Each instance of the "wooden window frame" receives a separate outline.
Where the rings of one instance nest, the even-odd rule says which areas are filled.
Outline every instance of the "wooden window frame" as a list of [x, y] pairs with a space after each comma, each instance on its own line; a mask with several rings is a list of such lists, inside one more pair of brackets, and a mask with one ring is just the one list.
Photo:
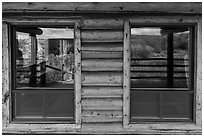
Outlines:
[[[201, 51], [202, 43], [201, 45], [202, 34], [201, 29], [202, 21], [200, 17], [198, 16], [190, 17], [192, 16], [174, 16], [170, 17], [162, 16], [137, 16], [139, 17], [126, 19], [124, 22], [124, 39], [123, 68], [123, 92], [124, 90], [123, 97], [123, 127], [127, 129], [138, 130], [138, 132], [142, 132], [142, 130], [146, 132], [154, 133], [161, 129], [176, 130], [180, 129], [187, 130], [187, 129], [192, 130], [200, 130], [202, 121], [201, 114], [202, 116], [201, 107], [201, 86], [202, 82], [201, 75], [202, 70], [201, 67], [201, 61], [200, 61], [202, 57]], [[194, 92], [193, 101], [194, 99], [193, 106], [193, 122], [146, 122], [130, 123], [130, 68], [130, 63], [131, 59], [130, 54], [130, 41], [131, 29], [131, 25], [143, 25], [147, 26], [170, 25], [176, 25], [178, 24], [184, 24], [193, 25], [195, 28], [194, 45], [195, 45], [194, 49], [194, 53], [193, 57], [195, 62], [194, 63], [194, 75], [192, 76], [194, 79]], [[173, 89], [167, 89], [171, 91]], [[153, 130], [157, 128], [157, 131]]]
[[75, 120], [74, 123], [66, 123], [60, 122], [62, 123], [54, 122], [40, 122], [32, 124], [27, 122], [20, 122], [12, 121], [12, 96], [8, 96], [8, 102], [6, 105], [6, 110], [5, 117], [3, 120], [3, 131], [10, 133], [12, 132], [25, 131], [37, 130], [38, 131], [43, 131], [56, 129], [55, 133], [60, 132], [67, 132], [68, 130], [73, 131], [71, 130], [81, 129], [81, 30], [80, 19], [76, 18], [76, 19], [55, 19], [51, 18], [53, 19], [39, 19], [41, 20], [35, 19], [29, 21], [27, 20], [9, 20], [9, 19], [3, 22], [3, 30], [4, 34], [3, 45], [3, 50], [5, 50], [5, 55], [4, 53], [5, 58], [4, 62], [10, 62], [4, 67], [7, 68], [7, 72], [5, 72], [5, 77], [9, 78], [8, 79], [7, 84], [4, 86], [8, 86], [8, 90], [4, 92], [7, 92], [5, 93], [11, 95], [13, 83], [11, 72], [13, 71], [11, 67], [12, 67], [11, 60], [12, 60], [11, 47], [12, 43], [11, 40], [12, 36], [11, 31], [11, 26], [25, 25], [36, 26], [40, 26], [49, 25], [53, 27], [54, 26], [74, 26], [74, 58], [75, 60], [74, 65], [75, 69], [74, 80], [74, 116]]

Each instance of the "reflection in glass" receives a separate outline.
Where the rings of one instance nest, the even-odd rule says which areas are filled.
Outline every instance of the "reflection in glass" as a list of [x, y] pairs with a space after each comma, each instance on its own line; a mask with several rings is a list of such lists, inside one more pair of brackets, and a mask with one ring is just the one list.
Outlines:
[[[32, 32], [30, 28], [18, 28], [16, 32], [16, 51], [17, 49], [16, 56], [16, 87], [39, 87], [60, 88], [73, 88], [74, 78], [74, 48], [73, 29], [65, 28], [32, 28]], [[43, 33], [39, 33], [40, 30]]]
[[189, 33], [188, 28], [162, 28], [156, 27], [152, 28], [151, 27], [147, 28], [132, 28], [131, 31], [131, 88], [152, 88], [154, 87], [159, 88], [189, 88]]

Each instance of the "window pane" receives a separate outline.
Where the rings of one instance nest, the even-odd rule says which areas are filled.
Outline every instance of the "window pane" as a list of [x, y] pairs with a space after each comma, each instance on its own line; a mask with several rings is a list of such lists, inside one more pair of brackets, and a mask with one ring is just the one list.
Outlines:
[[16, 56], [16, 87], [38, 87], [61, 88], [73, 88], [74, 78], [74, 44], [73, 29], [67, 28], [33, 28], [26, 27], [28, 28], [17, 28], [16, 37], [16, 45], [17, 49]]
[[171, 87], [178, 88], [189, 88], [189, 46], [189, 33], [188, 28], [172, 28], [158, 27], [150, 28], [132, 28], [131, 31], [131, 87], [134, 88], [173, 88]]
[[60, 91], [58, 92], [46, 92], [45, 95], [45, 117], [68, 117], [73, 118], [74, 116], [74, 96], [72, 91], [69, 92], [65, 91]]
[[41, 93], [35, 93], [31, 92], [33, 93], [23, 92], [19, 92], [15, 93], [16, 96], [15, 97], [16, 101], [15, 99], [16, 104], [15, 111], [16, 109], [15, 115], [16, 113], [16, 117], [42, 117], [43, 115], [43, 94]]
[[159, 118], [159, 94], [155, 93], [151, 93], [143, 92], [145, 93], [139, 92], [132, 92], [131, 95], [131, 119], [152, 119]]
[[192, 105], [193, 103], [192, 98], [192, 94], [184, 93], [162, 93], [161, 96], [161, 114], [163, 118], [186, 118], [191, 119], [192, 111]]

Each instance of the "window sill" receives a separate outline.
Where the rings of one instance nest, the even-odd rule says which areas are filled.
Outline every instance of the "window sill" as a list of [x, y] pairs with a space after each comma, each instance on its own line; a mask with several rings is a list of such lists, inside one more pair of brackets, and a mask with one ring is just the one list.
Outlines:
[[124, 125], [124, 128], [127, 130], [131, 130], [138, 131], [138, 134], [202, 134], [202, 130], [201, 125], [197, 125], [192, 122], [160, 122], [157, 122], [153, 123], [141, 123]]
[[81, 125], [73, 124], [9, 124], [2, 127], [2, 134], [72, 134], [76, 133], [81, 129]]

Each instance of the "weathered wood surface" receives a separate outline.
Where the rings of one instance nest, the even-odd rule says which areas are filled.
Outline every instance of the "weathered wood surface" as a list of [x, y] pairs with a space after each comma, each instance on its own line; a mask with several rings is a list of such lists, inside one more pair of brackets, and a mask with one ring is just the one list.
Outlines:
[[85, 110], [94, 110], [92, 111], [100, 110], [102, 111], [107, 110], [112, 111], [116, 110], [120, 110], [121, 112], [122, 108], [122, 99], [116, 99], [110, 98], [112, 99], [108, 98], [105, 98], [107, 99], [83, 99], [82, 102], [82, 108], [83, 112]]
[[99, 30], [95, 29], [97, 30], [83, 30], [81, 34], [82, 42], [97, 41], [102, 41], [103, 43], [103, 39], [105, 41], [109, 40], [107, 41], [115, 41], [122, 40], [123, 38], [123, 31], [121, 30]]
[[103, 29], [123, 29], [123, 20], [121, 19], [116, 19], [118, 18], [115, 19], [111, 18], [109, 19], [84, 19], [82, 23], [82, 29], [96, 29], [94, 28]]
[[82, 47], [82, 51], [99, 51], [103, 52], [107, 51], [112, 52], [110, 51], [118, 52], [122, 52], [123, 50], [123, 44], [122, 42], [120, 43], [83, 43]]
[[10, 84], [9, 77], [9, 53], [8, 44], [9, 46], [8, 25], [5, 23], [3, 23], [2, 26], [2, 63], [2, 94], [2, 122], [3, 126], [2, 127], [6, 126], [9, 122], [9, 115], [10, 107], [9, 109], [10, 103], [9, 99], [10, 97], [9, 88]]
[[181, 24], [182, 23], [186, 24], [191, 23], [193, 24], [197, 22], [200, 18], [200, 16], [138, 16], [137, 18], [133, 17], [128, 18], [128, 21], [129, 19], [131, 25], [134, 27], [134, 25], [140, 25], [144, 26], [144, 24], [148, 26], [153, 26], [157, 24], [157, 25], [160, 24], [166, 24], [175, 23], [175, 25], [180, 23], [180, 25], [182, 26], [184, 24]]
[[196, 106], [194, 110], [196, 111], [195, 116], [195, 120], [196, 124], [200, 127], [202, 126], [202, 20], [201, 18], [198, 22], [197, 31], [197, 60], [196, 65], [197, 63], [197, 68], [196, 73], [197, 71], [196, 78], [196, 88], [195, 97], [194, 99], [196, 100], [196, 104], [193, 106]]
[[75, 121], [77, 125], [80, 125], [81, 123], [81, 64], [82, 66], [81, 59], [81, 32], [79, 28], [80, 28], [80, 24], [81, 23], [77, 22], [75, 24], [74, 38], [75, 36], [74, 42], [75, 46], [74, 46], [75, 62], [75, 71], [74, 75], [75, 85], [74, 84], [75, 88]]
[[198, 13], [202, 14], [202, 6], [201, 2], [197, 3], [188, 2], [184, 3], [166, 2], [150, 2], [146, 3], [142, 2], [116, 2], [118, 3], [110, 2], [70, 2], [66, 3], [62, 2], [60, 3], [44, 2], [40, 3], [30, 2], [17, 2], [19, 3], [13, 2], [5, 2], [2, 4], [2, 8], [3, 12], [53, 12], [57, 12], [61, 11], [68, 12], [74, 12], [89, 13], [93, 12], [98, 13], [115, 12], [113, 13], [120, 12], [128, 12], [149, 13]]
[[123, 63], [124, 61], [123, 70], [123, 92], [124, 90], [123, 97], [123, 123], [124, 127], [129, 124], [130, 114], [130, 66], [131, 62], [130, 64], [131, 59], [130, 54], [131, 54], [130, 49], [130, 37], [131, 31], [130, 24], [128, 20], [125, 20], [124, 23], [124, 42]]
[[36, 134], [63, 134], [67, 133], [72, 134], [76, 134], [80, 129], [81, 125], [69, 124], [11, 124], [4, 129], [1, 131], [5, 134]]
[[122, 73], [118, 72], [96, 72], [98, 73], [94, 72], [83, 72], [82, 75], [82, 85], [91, 84], [89, 85], [93, 84], [93, 86], [98, 84], [99, 85], [114, 85], [122, 84]]
[[122, 69], [123, 63], [121, 59], [85, 59], [87, 60], [82, 60], [82, 71], [122, 71]]
[[83, 51], [82, 54], [82, 58], [85, 59], [93, 59], [100, 58], [98, 59], [106, 58], [111, 59], [112, 58], [117, 59], [118, 58], [122, 58], [123, 57], [123, 53], [122, 52], [118, 52], [110, 51], [112, 52], [106, 51], [107, 52], [95, 51]]
[[92, 97], [96, 97], [99, 96], [97, 97], [103, 96], [101, 97], [106, 96], [106, 97], [111, 96], [115, 96], [122, 97], [122, 93], [123, 91], [122, 87], [83, 87], [82, 90], [82, 98], [84, 98], [88, 96], [89, 97], [94, 96]]
[[92, 122], [96, 123], [94, 122], [104, 122], [102, 123], [107, 122], [122, 122], [122, 112], [120, 111], [82, 111], [82, 122], [88, 122], [88, 123]]
[[[201, 135], [201, 129], [196, 128], [193, 124], [183, 123], [178, 123], [172, 122], [174, 123], [160, 123], [150, 124], [152, 123], [146, 124], [138, 124], [130, 125], [131, 128], [125, 129], [123, 128], [121, 123], [83, 123], [82, 126], [82, 132], [85, 134], [91, 133], [94, 134], [123, 134], [142, 135], [153, 135], [151, 134], [160, 135], [164, 134], [167, 135], [185, 135], [183, 134], [190, 135], [197, 135], [195, 134]], [[105, 130], [106, 132], [106, 133], [104, 132]], [[168, 128], [169, 127], [171, 128]]]

